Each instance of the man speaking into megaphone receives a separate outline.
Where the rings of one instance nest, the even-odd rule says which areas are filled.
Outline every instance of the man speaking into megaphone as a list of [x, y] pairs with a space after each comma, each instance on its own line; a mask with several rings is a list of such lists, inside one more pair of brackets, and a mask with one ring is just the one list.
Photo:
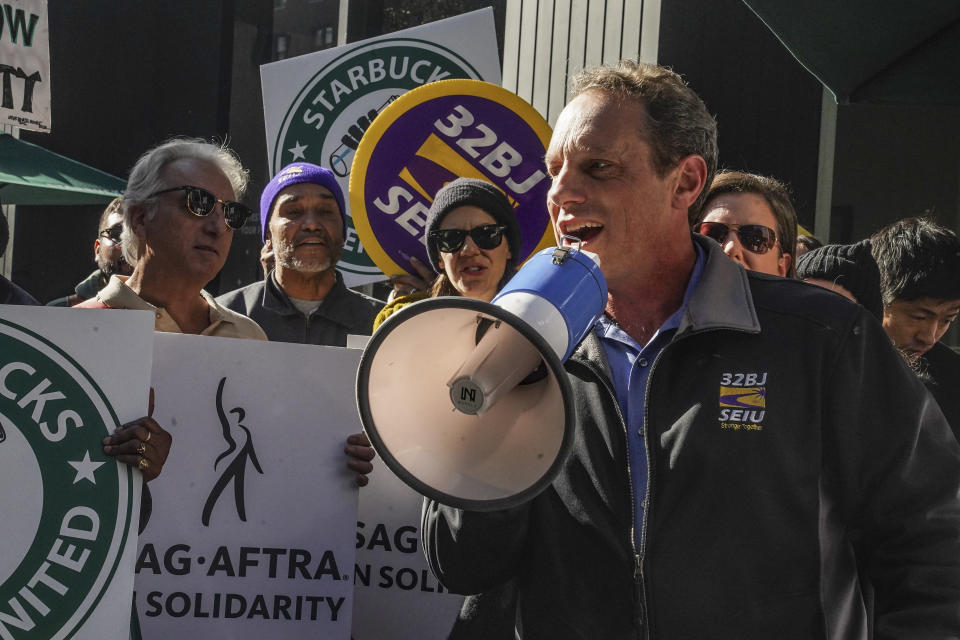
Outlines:
[[454, 592], [477, 594], [513, 578], [520, 588], [516, 627], [521, 638], [867, 638], [867, 603], [858, 578], [858, 562], [875, 590], [874, 629], [878, 637], [947, 637], [960, 632], [960, 450], [938, 408], [890, 345], [878, 323], [859, 306], [802, 283], [748, 272], [727, 258], [715, 242], [690, 232], [687, 213], [699, 206], [717, 165], [716, 123], [698, 96], [673, 72], [651, 64], [625, 62], [582, 72], [556, 126], [544, 163], [552, 179], [548, 205], [556, 237], [573, 236], [583, 249], [598, 255], [608, 291], [605, 313], [563, 365], [576, 408], [571, 448], [548, 487], [523, 504], [484, 513], [426, 501], [423, 526], [424, 550], [437, 577]]

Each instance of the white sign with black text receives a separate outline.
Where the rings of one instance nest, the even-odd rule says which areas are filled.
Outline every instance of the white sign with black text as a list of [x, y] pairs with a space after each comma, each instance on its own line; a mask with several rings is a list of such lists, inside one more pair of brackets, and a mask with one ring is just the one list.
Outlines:
[[347, 435], [361, 431], [355, 405], [354, 381], [360, 355], [357, 351], [332, 347], [157, 333], [154, 359], [155, 419], [173, 435], [173, 447], [162, 475], [151, 484], [152, 514], [142, 535], [136, 568], [136, 605], [142, 637], [148, 640], [173, 638], [236, 639], [350, 638], [357, 494], [354, 474], [347, 469], [344, 448]]
[[464, 598], [446, 591], [431, 572], [425, 559], [420, 540], [420, 520], [423, 497], [408, 487], [378, 459], [368, 485], [361, 490], [358, 520], [353, 635], [354, 640], [403, 640], [408, 637], [423, 640], [443, 640], [447, 638], [456, 620]]
[[3, 0], [0, 4], [0, 106], [0, 124], [9, 125], [36, 131], [49, 132], [51, 128], [51, 85], [47, 0]]

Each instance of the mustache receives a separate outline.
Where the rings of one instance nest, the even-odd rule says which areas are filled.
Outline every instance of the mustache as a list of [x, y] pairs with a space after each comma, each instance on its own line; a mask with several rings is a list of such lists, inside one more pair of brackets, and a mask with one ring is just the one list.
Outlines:
[[108, 276], [117, 275], [122, 274], [124, 269], [128, 268], [128, 263], [122, 255], [118, 260], [107, 263], [101, 270]]
[[312, 231], [305, 231], [297, 233], [294, 237], [293, 244], [295, 246], [306, 240], [315, 238], [320, 239], [329, 245], [333, 245], [334, 243], [333, 239], [329, 233], [323, 228]]

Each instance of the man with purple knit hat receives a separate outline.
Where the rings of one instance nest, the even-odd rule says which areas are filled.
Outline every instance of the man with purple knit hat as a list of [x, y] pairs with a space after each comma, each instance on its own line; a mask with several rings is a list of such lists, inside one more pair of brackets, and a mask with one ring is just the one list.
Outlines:
[[265, 187], [260, 200], [262, 239], [272, 244], [276, 267], [265, 275], [264, 280], [222, 295], [217, 300], [222, 305], [252, 318], [263, 328], [270, 340], [288, 342], [335, 346], [346, 346], [347, 334], [370, 335], [374, 318], [384, 303], [346, 288], [335, 267], [343, 249], [346, 224], [346, 212], [343, 194], [334, 174], [327, 169], [300, 161], [284, 167]]

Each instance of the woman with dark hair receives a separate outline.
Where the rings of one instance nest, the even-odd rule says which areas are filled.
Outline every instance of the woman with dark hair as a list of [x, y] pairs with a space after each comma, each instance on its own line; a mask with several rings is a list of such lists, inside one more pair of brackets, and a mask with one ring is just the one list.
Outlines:
[[438, 274], [430, 285], [417, 288], [416, 278], [395, 278], [394, 298], [379, 314], [374, 323], [374, 329], [399, 308], [425, 298], [437, 296], [463, 296], [489, 302], [515, 272], [517, 259], [521, 249], [521, 234], [512, 206], [503, 192], [486, 181], [469, 178], [459, 178], [445, 186], [437, 192], [428, 214], [424, 240], [432, 269]]
[[[431, 266], [437, 275], [430, 286], [407, 293], [417, 279], [411, 277], [394, 279], [394, 294], [400, 294], [381, 311], [374, 322], [374, 329], [400, 308], [426, 298], [438, 296], [462, 296], [490, 302], [515, 272], [521, 249], [521, 234], [512, 206], [503, 192], [488, 182], [469, 178], [459, 178], [438, 191], [428, 213], [425, 236], [425, 242]], [[500, 587], [465, 599], [459, 615], [449, 636], [449, 640], [514, 640], [515, 634], [516, 589], [511, 581]]]

